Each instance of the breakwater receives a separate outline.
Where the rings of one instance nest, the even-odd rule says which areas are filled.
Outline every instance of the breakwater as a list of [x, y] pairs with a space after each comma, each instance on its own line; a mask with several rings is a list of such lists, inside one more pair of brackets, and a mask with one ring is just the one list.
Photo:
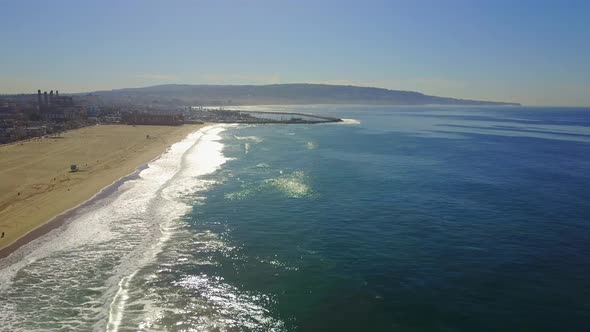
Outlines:
[[185, 121], [194, 121], [214, 123], [236, 123], [259, 124], [314, 124], [340, 122], [343, 120], [335, 117], [322, 116], [313, 114], [298, 112], [261, 111], [228, 110], [220, 109], [215, 110], [207, 109], [201, 109], [195, 111], [187, 116]]

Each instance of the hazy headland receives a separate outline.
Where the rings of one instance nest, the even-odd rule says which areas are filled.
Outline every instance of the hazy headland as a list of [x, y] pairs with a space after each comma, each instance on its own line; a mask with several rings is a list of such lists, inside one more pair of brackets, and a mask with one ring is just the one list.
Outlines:
[[426, 95], [422, 93], [411, 91], [392, 90], [381, 88], [337, 85], [315, 84], [284, 84], [262, 85], [204, 85], [168, 84], [137, 88], [129, 88], [104, 91], [98, 91], [90, 93], [108, 101], [123, 103], [133, 102], [145, 104], [202, 105], [292, 105], [315, 104], [348, 104], [371, 105], [520, 105], [512, 102], [470, 100]]

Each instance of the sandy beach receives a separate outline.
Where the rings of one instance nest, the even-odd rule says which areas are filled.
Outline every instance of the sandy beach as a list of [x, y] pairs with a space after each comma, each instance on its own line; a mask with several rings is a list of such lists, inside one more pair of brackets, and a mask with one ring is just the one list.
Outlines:
[[[146, 126], [100, 125], [67, 132], [56, 138], [46, 138], [0, 146], [0, 235], [0, 257], [5, 257], [23, 244], [48, 231], [47, 222], [53, 218], [81, 204], [94, 196], [97, 192], [123, 177], [132, 173], [140, 166], [162, 154], [171, 145], [204, 125], [186, 125], [178, 127], [166, 126]], [[70, 164], [76, 164], [80, 169], [76, 172], [70, 172]]]

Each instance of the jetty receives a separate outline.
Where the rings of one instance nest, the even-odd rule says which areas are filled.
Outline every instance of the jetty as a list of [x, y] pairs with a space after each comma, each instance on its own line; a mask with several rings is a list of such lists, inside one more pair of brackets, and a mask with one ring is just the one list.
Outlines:
[[341, 122], [340, 118], [297, 112], [265, 111], [251, 110], [228, 110], [220, 108], [216, 109], [204, 108], [191, 108], [190, 112], [185, 114], [185, 122], [190, 122], [194, 121], [216, 123], [235, 123], [258, 124], [315, 124]]

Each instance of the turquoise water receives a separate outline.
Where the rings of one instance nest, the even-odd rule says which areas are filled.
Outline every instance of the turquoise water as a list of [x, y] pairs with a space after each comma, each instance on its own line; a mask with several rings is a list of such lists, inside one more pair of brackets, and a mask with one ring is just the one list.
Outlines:
[[19, 260], [0, 267], [0, 319], [12, 330], [64, 330], [277, 331], [582, 331], [590, 329], [590, 204], [590, 109], [565, 108], [494, 108], [317, 106], [284, 108], [354, 119], [331, 125], [216, 126], [193, 135], [143, 171], [137, 179], [124, 183], [115, 193], [80, 212], [66, 227], [22, 250]]

